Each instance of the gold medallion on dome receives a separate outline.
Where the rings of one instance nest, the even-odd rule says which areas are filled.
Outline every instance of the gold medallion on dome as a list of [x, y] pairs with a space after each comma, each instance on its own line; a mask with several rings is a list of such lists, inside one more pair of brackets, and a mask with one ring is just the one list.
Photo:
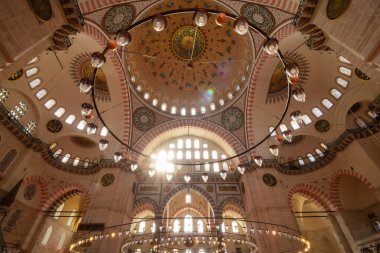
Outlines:
[[202, 55], [206, 46], [206, 42], [205, 37], [201, 31], [197, 28], [192, 26], [183, 26], [175, 31], [172, 37], [172, 49], [174, 54], [181, 59], [186, 60], [195, 59]]

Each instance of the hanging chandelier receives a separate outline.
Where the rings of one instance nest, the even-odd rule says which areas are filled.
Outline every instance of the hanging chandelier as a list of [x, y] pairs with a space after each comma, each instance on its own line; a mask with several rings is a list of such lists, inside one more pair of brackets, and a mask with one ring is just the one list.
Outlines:
[[[207, 27], [210, 15], [216, 15], [215, 23], [219, 26], [224, 26], [228, 18], [234, 19], [234, 31], [240, 36], [246, 36], [251, 30], [261, 35], [265, 40], [262, 49], [263, 52], [276, 57], [282, 62], [288, 82], [288, 97], [286, 101], [285, 107], [279, 120], [273, 129], [261, 140], [251, 147], [242, 152], [224, 159], [207, 162], [209, 164], [226, 162], [236, 158], [249, 155], [256, 148], [270, 138], [282, 122], [288, 110], [291, 97], [300, 102], [305, 102], [306, 97], [304, 89], [299, 83], [299, 69], [296, 63], [292, 62], [287, 62], [281, 52], [277, 39], [269, 37], [259, 28], [250, 23], [246, 18], [237, 16], [229, 13], [221, 13], [217, 10], [192, 8], [167, 11], [147, 17], [134, 23], [128, 27], [119, 30], [114, 38], [109, 40], [106, 46], [102, 52], [95, 52], [92, 54], [91, 63], [94, 69], [92, 79], [82, 79], [79, 86], [81, 93], [90, 93], [92, 98], [92, 104], [86, 103], [82, 103], [82, 115], [86, 116], [91, 114], [96, 111], [98, 118], [114, 139], [127, 149], [127, 153], [132, 153], [138, 156], [150, 159], [150, 156], [135, 149], [126, 143], [109, 128], [107, 123], [102, 116], [95, 99], [95, 85], [97, 71], [106, 61], [106, 53], [111, 50], [115, 50], [119, 47], [127, 47], [134, 40], [130, 31], [137, 28], [143, 24], [150, 22], [154, 31], [162, 33], [165, 32], [165, 28], [170, 24], [167, 17], [174, 14], [193, 13], [193, 21], [196, 27]], [[287, 130], [275, 139], [279, 142], [285, 141], [292, 142], [292, 134], [291, 130]], [[90, 135], [96, 132], [97, 126], [95, 122], [91, 122], [87, 124], [87, 133]], [[291, 113], [291, 118], [300, 123], [302, 122], [302, 113], [298, 110]], [[269, 150], [274, 157], [279, 157], [279, 149], [278, 145], [270, 145]], [[102, 139], [99, 143], [99, 148], [102, 152], [110, 145], [108, 140]], [[263, 157], [258, 155], [253, 158], [254, 164], [261, 168], [263, 162]], [[124, 158], [123, 153], [115, 151], [114, 158], [115, 163], [119, 162]], [[172, 165], [193, 166], [205, 165], [207, 163], [181, 163], [177, 162]], [[194, 63], [192, 57], [186, 63], [187, 68], [192, 69]], [[225, 180], [228, 171], [225, 169], [220, 170], [220, 176]], [[167, 173], [166, 177], [168, 181], [172, 180], [174, 170]], [[244, 166], [238, 165], [238, 170], [242, 175], [245, 170]], [[149, 169], [149, 176], [153, 177], [156, 173], [153, 169]], [[137, 161], [131, 161], [134, 166], [133, 171], [137, 170]], [[207, 182], [208, 176], [202, 174], [202, 181]]]

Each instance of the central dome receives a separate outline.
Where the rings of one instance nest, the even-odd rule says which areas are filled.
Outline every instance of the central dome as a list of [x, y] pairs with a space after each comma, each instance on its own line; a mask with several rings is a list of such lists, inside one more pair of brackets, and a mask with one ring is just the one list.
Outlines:
[[241, 36], [236, 33], [233, 26], [234, 20], [229, 18], [222, 28], [215, 23], [216, 15], [211, 15], [206, 26], [201, 28], [194, 26], [193, 21], [193, 13], [180, 13], [167, 16], [167, 26], [163, 31], [159, 32], [154, 31], [149, 21], [131, 31], [132, 41], [128, 46], [128, 50], [126, 54], [126, 65], [129, 71], [129, 77], [135, 92], [145, 103], [153, 109], [169, 115], [194, 116], [215, 113], [237, 98], [242, 90], [244, 90], [250, 67], [253, 46], [248, 35]]

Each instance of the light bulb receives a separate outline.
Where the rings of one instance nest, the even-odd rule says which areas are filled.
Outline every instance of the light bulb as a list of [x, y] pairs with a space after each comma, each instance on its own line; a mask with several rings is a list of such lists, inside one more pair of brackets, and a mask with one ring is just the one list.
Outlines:
[[202, 9], [201, 9], [197, 11], [196, 12], [194, 16], [194, 21], [197, 26], [202, 27], [206, 25], [208, 20], [208, 15], [206, 11]]
[[247, 19], [243, 17], [241, 17], [237, 19], [234, 24], [234, 30], [240, 35], [244, 35], [248, 33], [249, 27]]
[[101, 67], [106, 61], [106, 59], [104, 55], [100, 52], [94, 52], [92, 55], [91, 61], [92, 67], [97, 68]]
[[120, 152], [115, 152], [114, 154], [114, 158], [113, 156], [115, 163], [119, 162], [122, 158], [122, 153]]
[[304, 89], [302, 87], [298, 87], [294, 89], [292, 93], [294, 99], [299, 102], [305, 102], [306, 100], [306, 95]]
[[131, 39], [131, 36], [127, 29], [121, 29], [117, 31], [116, 37], [116, 41], [118, 45], [122, 47], [130, 43]]
[[103, 139], [102, 139], [100, 140], [99, 141], [99, 147], [100, 151], [103, 151], [108, 147], [109, 143], [107, 140]]
[[254, 157], [254, 161], [260, 168], [262, 166], [263, 162], [263, 160], [261, 156], [256, 156]]
[[166, 17], [160, 14], [156, 14], [153, 18], [152, 23], [153, 29], [158, 32], [163, 31], [165, 29], [166, 25]]
[[96, 133], [97, 127], [94, 123], [88, 123], [87, 126], [87, 135], [92, 135]]
[[279, 46], [278, 44], [278, 40], [275, 38], [270, 38], [265, 42], [264, 47], [264, 51], [271, 55], [273, 55], [277, 53], [278, 51]]
[[202, 173], [202, 180], [205, 182], [209, 181], [208, 180], [208, 174], [206, 173]]
[[241, 166], [238, 166], [237, 168], [240, 173], [240, 174], [244, 174], [245, 170], [245, 167]]
[[81, 106], [82, 110], [81, 108], [81, 114], [82, 116], [86, 116], [90, 114], [94, 108], [91, 104], [87, 103], [83, 103]]
[[276, 145], [271, 145], [269, 148], [270, 152], [275, 156], [278, 156], [279, 152], [278, 146]]
[[86, 78], [82, 78], [80, 81], [79, 85], [80, 91], [81, 93], [85, 93], [89, 92], [93, 85], [91, 80], [90, 80]]

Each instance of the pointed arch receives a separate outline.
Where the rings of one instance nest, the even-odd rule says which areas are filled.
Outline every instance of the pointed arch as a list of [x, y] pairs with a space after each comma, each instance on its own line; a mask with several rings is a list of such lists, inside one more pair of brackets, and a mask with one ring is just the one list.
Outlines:
[[244, 204], [243, 201], [234, 197], [229, 197], [225, 199], [219, 204], [218, 213], [221, 215], [226, 211], [228, 210], [233, 211], [241, 215], [243, 218], [246, 217]]
[[48, 183], [46, 178], [38, 175], [33, 175], [25, 178], [24, 179], [22, 183], [23, 188], [24, 188], [31, 184], [36, 184], [38, 187], [40, 194], [39, 208], [42, 208], [43, 204], [44, 203], [48, 200], [49, 196], [48, 189]]
[[151, 211], [156, 215], [159, 209], [158, 205], [157, 204], [154, 200], [148, 197], [144, 197], [135, 201], [134, 204], [133, 217], [134, 217], [139, 213], [147, 210]]

